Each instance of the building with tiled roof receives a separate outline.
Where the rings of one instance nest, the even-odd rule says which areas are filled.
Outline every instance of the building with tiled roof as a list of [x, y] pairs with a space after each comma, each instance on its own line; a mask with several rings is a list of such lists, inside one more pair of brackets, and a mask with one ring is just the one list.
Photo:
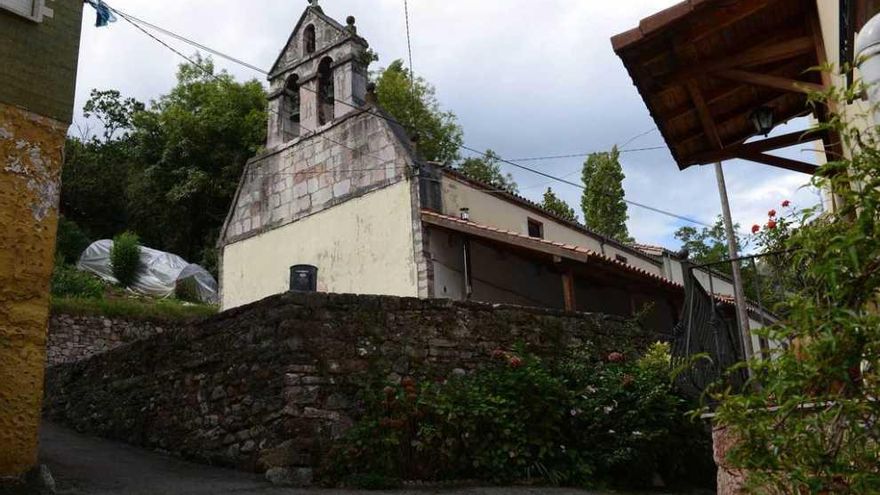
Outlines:
[[422, 161], [403, 129], [382, 112], [366, 85], [363, 63], [367, 42], [357, 34], [352, 16], [344, 27], [313, 5], [306, 9], [271, 72], [267, 149], [248, 162], [221, 234], [221, 297], [224, 310], [292, 289], [466, 300], [535, 306], [627, 316], [639, 315], [656, 330], [669, 333], [680, 317], [685, 299], [683, 263], [673, 252], [657, 247], [622, 243], [547, 211], [528, 199], [475, 180], [450, 167]]

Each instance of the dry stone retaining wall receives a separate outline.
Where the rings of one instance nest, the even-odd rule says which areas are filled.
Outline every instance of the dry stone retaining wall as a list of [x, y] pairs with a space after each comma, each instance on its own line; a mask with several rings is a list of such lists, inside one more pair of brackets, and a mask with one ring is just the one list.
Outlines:
[[65, 314], [51, 314], [47, 342], [47, 366], [76, 362], [113, 349], [130, 342], [163, 333], [173, 328], [173, 324], [161, 324], [148, 321], [101, 317], [103, 316], [81, 316]]
[[81, 362], [50, 368], [47, 380], [46, 414], [50, 419], [90, 432], [206, 462], [263, 472], [277, 480], [307, 481], [330, 442], [356, 421], [360, 408], [358, 390], [368, 380], [397, 380], [406, 375], [433, 380], [476, 368], [487, 361], [492, 350], [522, 342], [541, 355], [552, 357], [568, 346], [590, 341], [602, 352], [640, 348], [657, 338], [615, 317], [496, 305], [374, 296], [282, 294], [223, 313], [194, 326], [153, 336]]

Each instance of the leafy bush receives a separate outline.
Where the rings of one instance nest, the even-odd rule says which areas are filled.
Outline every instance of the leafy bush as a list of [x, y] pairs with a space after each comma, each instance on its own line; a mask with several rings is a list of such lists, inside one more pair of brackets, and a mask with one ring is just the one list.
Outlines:
[[[830, 162], [820, 167], [813, 179], [814, 186], [834, 193], [836, 208], [811, 221], [811, 212], [800, 212], [799, 228], [783, 236], [769, 238], [768, 247], [791, 249], [790, 266], [798, 271], [799, 285], [783, 299], [785, 320], [760, 332], [772, 341], [788, 344], [775, 349], [771, 360], [754, 359], [750, 364], [757, 384], [738, 394], [723, 389], [714, 395], [720, 402], [715, 420], [738, 441], [727, 457], [732, 467], [746, 470], [749, 493], [846, 494], [880, 493], [880, 400], [880, 315], [877, 308], [880, 281], [880, 128], [860, 129], [846, 125], [850, 121], [873, 122], [874, 107], [866, 116], [834, 115], [817, 130], [834, 132], [852, 154], [848, 157], [829, 155]], [[818, 106], [833, 100], [842, 111], [848, 111], [847, 102], [857, 100], [865, 88], [858, 83], [854, 87], [811, 96]]]
[[58, 297], [75, 297], [91, 299], [99, 299], [103, 297], [106, 283], [90, 274], [77, 270], [74, 266], [60, 264], [55, 267], [51, 283], [51, 295]]
[[56, 257], [61, 258], [62, 262], [68, 264], [73, 264], [77, 262], [81, 254], [89, 245], [91, 241], [75, 222], [67, 219], [62, 216], [59, 220], [56, 239]]
[[602, 483], [649, 486], [657, 474], [669, 481], [688, 478], [684, 474], [689, 467], [697, 466], [690, 479], [699, 479], [699, 472], [710, 484], [714, 473], [706, 431], [684, 419], [688, 404], [672, 392], [669, 376], [668, 347], [660, 344], [647, 356], [635, 362], [627, 361], [616, 352], [602, 360], [579, 352], [557, 364], [548, 364], [535, 356], [520, 352], [494, 351], [492, 365], [469, 375], [455, 376], [442, 383], [404, 379], [401, 384], [366, 394], [367, 413], [332, 451], [325, 475], [332, 481], [358, 482], [368, 478], [374, 488], [377, 480], [445, 480], [478, 479], [500, 483], [532, 479], [553, 484], [593, 485]]
[[194, 303], [200, 303], [201, 301], [198, 290], [198, 283], [194, 277], [189, 277], [187, 278], [177, 280], [175, 286], [175, 297], [179, 300]]
[[129, 232], [125, 232], [114, 237], [113, 241], [113, 245], [110, 252], [110, 258], [112, 273], [122, 287], [130, 287], [135, 281], [142, 268], [140, 256], [140, 247], [139, 238], [136, 234]]

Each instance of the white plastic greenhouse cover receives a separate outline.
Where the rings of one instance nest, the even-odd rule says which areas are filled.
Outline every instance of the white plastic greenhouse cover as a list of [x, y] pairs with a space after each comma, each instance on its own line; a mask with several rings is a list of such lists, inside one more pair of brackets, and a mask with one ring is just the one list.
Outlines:
[[[130, 289], [136, 293], [158, 297], [168, 297], [174, 294], [177, 282], [189, 278], [195, 281], [199, 297], [203, 302], [214, 303], [218, 302], [217, 282], [210, 273], [197, 264], [191, 264], [179, 256], [142, 246], [139, 251], [143, 269]], [[76, 267], [81, 270], [91, 272], [112, 283], [118, 282], [113, 276], [110, 264], [110, 254], [113, 244], [113, 240], [100, 240], [93, 243], [82, 253]]]

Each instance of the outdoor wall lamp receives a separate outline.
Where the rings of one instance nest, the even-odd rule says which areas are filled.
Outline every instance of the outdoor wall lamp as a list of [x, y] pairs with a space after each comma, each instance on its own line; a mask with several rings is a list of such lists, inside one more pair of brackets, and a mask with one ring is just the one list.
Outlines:
[[465, 221], [469, 221], [470, 219], [469, 208], [464, 207], [466, 208], [460, 208], [460, 219]]
[[765, 137], [772, 131], [774, 124], [774, 112], [772, 107], [762, 106], [753, 111], [750, 115], [749, 118], [758, 133], [764, 135]]

